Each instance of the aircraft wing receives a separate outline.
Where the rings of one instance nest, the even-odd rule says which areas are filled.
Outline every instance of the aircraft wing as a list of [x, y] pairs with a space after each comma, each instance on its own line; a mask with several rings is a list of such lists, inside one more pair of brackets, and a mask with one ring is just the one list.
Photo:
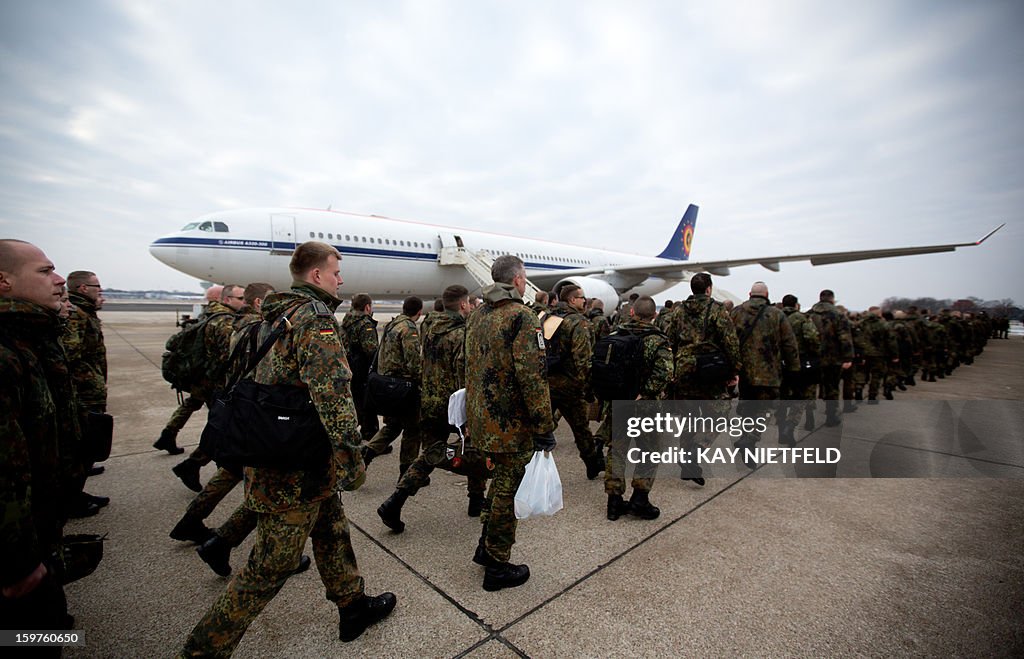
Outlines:
[[769, 270], [777, 272], [780, 268], [779, 264], [785, 262], [809, 261], [814, 266], [866, 260], [954, 251], [960, 247], [970, 247], [980, 245], [1005, 225], [1005, 222], [977, 241], [951, 244], [849, 251], [702, 261], [675, 261], [659, 258], [646, 263], [617, 266], [611, 265], [601, 268], [580, 268], [530, 276], [545, 286], [550, 279], [552, 284], [565, 277], [608, 274], [657, 276], [666, 279], [685, 279], [685, 274], [704, 271], [722, 276], [728, 275], [732, 267], [759, 264]]

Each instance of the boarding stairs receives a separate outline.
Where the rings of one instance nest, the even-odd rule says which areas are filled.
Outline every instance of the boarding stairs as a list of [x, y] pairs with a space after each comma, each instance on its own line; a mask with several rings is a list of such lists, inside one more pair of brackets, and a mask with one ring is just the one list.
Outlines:
[[[438, 264], [442, 266], [463, 267], [482, 288], [492, 284], [491, 269], [494, 259], [485, 251], [472, 252], [465, 247], [460, 236], [452, 234], [439, 236], [441, 243], [441, 248], [438, 254]], [[527, 280], [524, 295], [524, 301], [530, 302], [536, 299], [536, 294], [542, 290]]]

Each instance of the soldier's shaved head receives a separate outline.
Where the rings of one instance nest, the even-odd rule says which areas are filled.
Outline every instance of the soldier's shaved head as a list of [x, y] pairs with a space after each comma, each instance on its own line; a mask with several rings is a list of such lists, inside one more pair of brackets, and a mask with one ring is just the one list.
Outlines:
[[11, 239], [0, 240], [0, 297], [19, 299], [45, 307], [55, 312], [59, 311], [61, 306], [60, 300], [65, 283], [65, 279], [55, 272], [54, 265], [39, 248], [28, 242]]
[[205, 294], [205, 298], [207, 302], [220, 301], [224, 287], [222, 285], [214, 284], [207, 289]]
[[657, 306], [654, 300], [648, 296], [641, 296], [632, 304], [631, 311], [634, 316], [642, 320], [652, 320], [656, 315]]
[[750, 297], [758, 296], [768, 298], [768, 288], [766, 284], [762, 281], [758, 281], [753, 284], [750, 291]]
[[0, 271], [5, 272], [12, 273], [18, 270], [24, 261], [24, 253], [19, 246], [30, 245], [30, 243], [15, 239], [0, 239]]

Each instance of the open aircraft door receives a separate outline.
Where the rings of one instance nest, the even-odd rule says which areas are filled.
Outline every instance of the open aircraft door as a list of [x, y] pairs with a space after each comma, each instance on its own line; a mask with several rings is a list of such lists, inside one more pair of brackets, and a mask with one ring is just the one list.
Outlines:
[[291, 255], [294, 251], [296, 244], [296, 217], [292, 215], [271, 214], [270, 218], [271, 226], [271, 232], [270, 253], [273, 255]]

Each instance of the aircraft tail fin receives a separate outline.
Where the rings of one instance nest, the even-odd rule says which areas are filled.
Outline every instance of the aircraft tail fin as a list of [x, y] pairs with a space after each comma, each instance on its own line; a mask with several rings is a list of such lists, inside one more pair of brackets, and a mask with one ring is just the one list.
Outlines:
[[690, 203], [675, 232], [665, 248], [657, 257], [661, 258], [682, 261], [688, 260], [690, 253], [699, 207]]

